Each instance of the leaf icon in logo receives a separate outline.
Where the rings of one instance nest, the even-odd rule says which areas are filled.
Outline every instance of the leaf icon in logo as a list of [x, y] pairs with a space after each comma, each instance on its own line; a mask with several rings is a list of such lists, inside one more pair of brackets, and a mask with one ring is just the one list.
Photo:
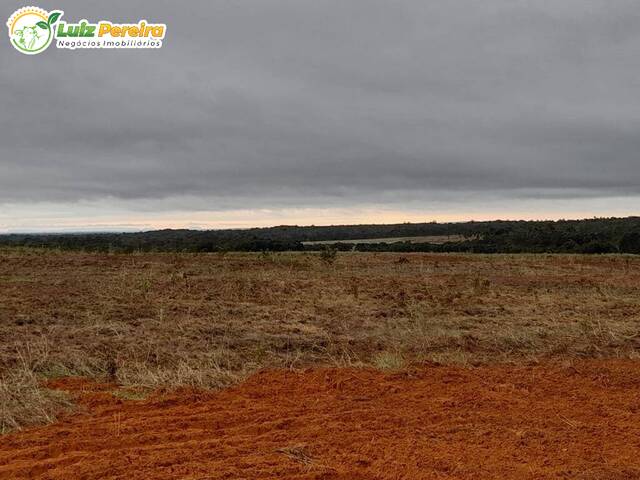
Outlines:
[[62, 12], [54, 12], [50, 14], [48, 18], [48, 24], [51, 25], [57, 21], [60, 16], [61, 16]]
[[38, 21], [36, 25], [41, 28], [46, 30], [47, 29], [49, 28], [49, 24], [43, 21]]

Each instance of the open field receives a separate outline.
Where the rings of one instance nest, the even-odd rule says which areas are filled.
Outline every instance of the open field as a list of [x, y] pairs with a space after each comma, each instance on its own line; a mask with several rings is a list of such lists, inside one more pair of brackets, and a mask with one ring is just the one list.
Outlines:
[[428, 236], [413, 236], [401, 237], [379, 238], [354, 239], [350, 240], [336, 240], [306, 241], [301, 243], [304, 245], [331, 245], [339, 243], [346, 244], [360, 244], [397, 243], [401, 242], [420, 243], [443, 244], [447, 242], [458, 242], [463, 241], [467, 238], [462, 235], [430, 235]]
[[[141, 467], [138, 477], [118, 466], [114, 478], [237, 478], [241, 468], [247, 478], [561, 478], [608, 479], [638, 478], [637, 456], [628, 452], [637, 436], [637, 356], [640, 345], [640, 256], [396, 254], [340, 253], [334, 261], [316, 254], [95, 254], [9, 249], [0, 251], [0, 425], [2, 432], [63, 418], [60, 423], [0, 436], [0, 478], [101, 478], [109, 455]], [[246, 383], [217, 394], [201, 392], [235, 384], [265, 368]], [[77, 382], [59, 379], [72, 376], [109, 385], [80, 382], [86, 393], [78, 393]], [[127, 444], [126, 454], [108, 445], [115, 438]], [[471, 460], [492, 452], [496, 464]], [[335, 412], [336, 425], [324, 429], [330, 412]], [[344, 445], [336, 441], [337, 429], [345, 430]], [[197, 443], [192, 462], [184, 456]], [[509, 453], [514, 446], [523, 446], [518, 456]]]

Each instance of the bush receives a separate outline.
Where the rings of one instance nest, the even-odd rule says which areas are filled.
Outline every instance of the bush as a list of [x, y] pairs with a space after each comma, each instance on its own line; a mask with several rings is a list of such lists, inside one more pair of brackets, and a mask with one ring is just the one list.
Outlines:
[[332, 265], [335, 261], [337, 257], [337, 249], [332, 246], [326, 246], [324, 250], [320, 253], [320, 258], [322, 262], [328, 265]]

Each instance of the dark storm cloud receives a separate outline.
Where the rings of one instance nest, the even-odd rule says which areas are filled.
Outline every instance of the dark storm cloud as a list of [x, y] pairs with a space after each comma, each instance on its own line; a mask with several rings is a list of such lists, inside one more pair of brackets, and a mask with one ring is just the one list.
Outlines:
[[[164, 48], [156, 51], [58, 51], [54, 47], [35, 57], [20, 56], [5, 40], [0, 48], [0, 202], [71, 202], [103, 199], [160, 199], [183, 196], [216, 200], [216, 208], [322, 204], [345, 206], [383, 198], [388, 202], [429, 201], [447, 192], [497, 193], [508, 198], [637, 196], [640, 192], [640, 4], [636, 1], [496, 1], [258, 0], [167, 2], [94, 2], [61, 0], [39, 4], [46, 9], [64, 9], [66, 20], [136, 21], [141, 18], [168, 24]], [[2, 4], [5, 17], [23, 4], [11, 1]]]

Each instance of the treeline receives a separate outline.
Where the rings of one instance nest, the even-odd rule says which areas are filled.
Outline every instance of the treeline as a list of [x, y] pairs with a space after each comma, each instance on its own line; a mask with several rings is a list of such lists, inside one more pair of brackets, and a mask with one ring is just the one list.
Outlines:
[[[24, 234], [0, 235], [0, 246], [42, 247], [75, 250], [123, 252], [146, 251], [176, 251], [193, 252], [318, 250], [327, 247], [319, 245], [304, 245], [309, 241], [337, 241], [333, 248], [341, 250], [416, 252], [532, 253], [640, 253], [640, 217], [598, 218], [582, 220], [540, 221], [499, 221], [448, 223], [410, 223], [386, 225], [282, 226], [267, 228], [199, 231], [195, 230], [163, 230], [133, 233]], [[443, 235], [463, 236], [464, 240], [439, 244], [401, 242], [393, 243], [363, 243], [353, 244], [339, 243], [340, 240]]]

